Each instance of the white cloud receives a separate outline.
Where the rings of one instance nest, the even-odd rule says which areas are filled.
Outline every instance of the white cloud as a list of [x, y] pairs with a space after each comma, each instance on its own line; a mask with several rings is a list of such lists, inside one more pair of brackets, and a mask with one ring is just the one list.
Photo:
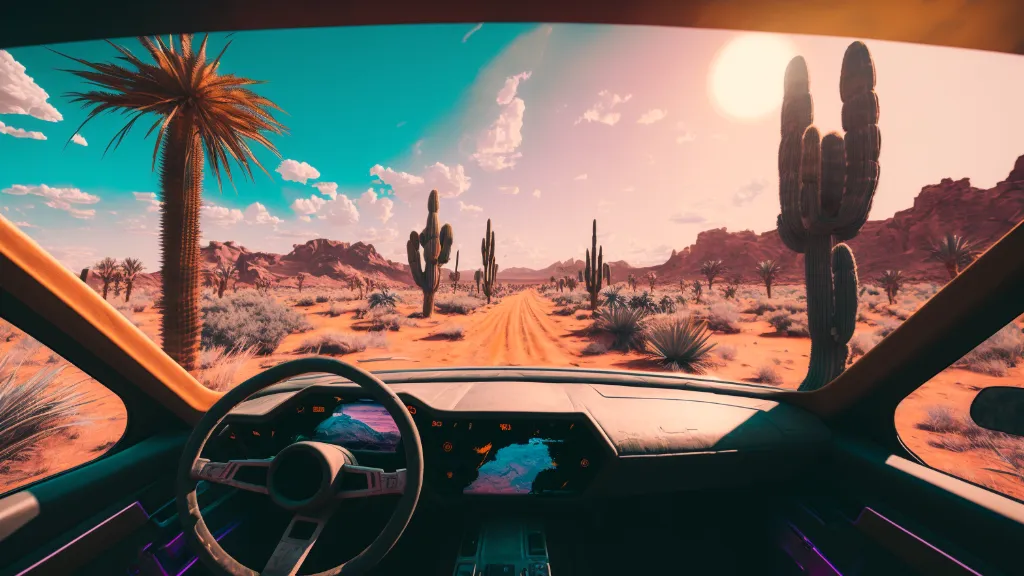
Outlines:
[[95, 264], [98, 255], [94, 249], [82, 245], [62, 246], [55, 246], [49, 245], [44, 247], [48, 253], [70, 269], [78, 271], [87, 266], [91, 266]]
[[588, 179], [588, 175], [585, 173], [581, 174], [580, 174], [575, 177], [574, 176], [574, 180], [579, 181], [584, 181]]
[[575, 124], [579, 124], [584, 121], [588, 122], [597, 122], [611, 126], [615, 125], [621, 118], [621, 113], [611, 111], [615, 108], [631, 99], [633, 95], [629, 94], [622, 96], [612, 93], [607, 90], [603, 90], [598, 93], [598, 101], [590, 108], [584, 112], [582, 116], [575, 121]]
[[482, 207], [465, 203], [459, 200], [459, 208], [461, 212], [482, 212]]
[[309, 222], [314, 215], [319, 219], [328, 221], [334, 224], [343, 225], [353, 224], [359, 221], [359, 213], [354, 203], [346, 195], [338, 194], [334, 199], [326, 200], [313, 194], [308, 198], [298, 198], [292, 203], [291, 207], [301, 220]]
[[698, 214], [688, 212], [686, 213], [676, 213], [669, 218], [670, 221], [677, 224], [695, 224], [707, 222], [707, 218]]
[[676, 137], [676, 143], [682, 144], [694, 141], [696, 139], [696, 135], [688, 131], [683, 134]]
[[275, 226], [282, 222], [282, 219], [271, 215], [265, 206], [259, 202], [255, 202], [247, 207], [243, 213], [245, 222], [252, 224], [271, 224]]
[[520, 191], [519, 187], [515, 186], [501, 186], [497, 188], [504, 194], [513, 195], [518, 195]]
[[332, 199], [336, 199], [337, 195], [338, 184], [334, 182], [320, 182], [312, 184], [312, 186], [318, 189], [322, 195], [326, 196]]
[[134, 197], [138, 201], [144, 202], [148, 204], [147, 208], [147, 212], [155, 212], [159, 210], [162, 203], [158, 201], [156, 193], [150, 192], [133, 192]]
[[4, 134], [18, 138], [24, 138], [38, 140], [47, 140], [46, 136], [42, 133], [37, 131], [27, 131], [23, 129], [6, 125], [2, 122], [0, 122], [0, 134]]
[[81, 219], [87, 219], [95, 216], [95, 209], [80, 209], [73, 206], [82, 204], [89, 205], [100, 202], [100, 197], [82, 191], [76, 188], [54, 188], [43, 184], [36, 186], [14, 185], [1, 191], [5, 194], [20, 196], [32, 195], [48, 199], [45, 203], [48, 207], [68, 212], [71, 216]]
[[481, 168], [491, 172], [513, 167], [522, 154], [516, 151], [522, 143], [522, 131], [526, 103], [516, 95], [520, 82], [530, 78], [531, 72], [527, 71], [507, 78], [497, 95], [496, 101], [502, 108], [496, 121], [477, 138], [476, 152], [471, 156]]
[[281, 174], [284, 180], [298, 182], [306, 184], [308, 180], [319, 178], [321, 174], [313, 167], [305, 162], [300, 162], [289, 159], [284, 159], [275, 171]]
[[478, 23], [470, 29], [462, 38], [462, 43], [466, 43], [472, 35], [479, 31], [483, 27], [483, 23]]
[[389, 198], [383, 197], [378, 197], [377, 192], [372, 189], [369, 189], [357, 199], [357, 203], [359, 210], [385, 223], [393, 216], [392, 211], [395, 203]]
[[245, 216], [241, 210], [237, 209], [230, 209], [226, 207], [209, 204], [203, 204], [201, 207], [200, 219], [202, 224], [210, 224], [221, 227], [227, 227], [235, 225], [245, 219]]
[[362, 235], [365, 240], [369, 242], [385, 243], [395, 241], [398, 237], [398, 231], [394, 228], [389, 227], [384, 229], [370, 228], [366, 229]]
[[86, 140], [81, 134], [75, 133], [72, 137], [71, 141], [76, 144], [83, 146], [89, 146]]
[[541, 196], [541, 190], [539, 189], [535, 189], [532, 194], [532, 196], [536, 198], [540, 198]]
[[39, 227], [30, 223], [26, 221], [19, 221], [13, 223], [20, 228], [39, 228]]
[[663, 120], [667, 115], [667, 111], [660, 109], [651, 109], [640, 116], [637, 122], [641, 124], [649, 125]]
[[756, 179], [740, 187], [733, 197], [733, 203], [737, 206], [742, 206], [750, 203], [756, 199], [767, 187], [767, 181], [764, 179]]
[[370, 171], [371, 175], [375, 176], [383, 183], [390, 186], [397, 197], [407, 201], [419, 197], [425, 197], [432, 190], [437, 190], [441, 197], [449, 198], [457, 197], [470, 188], [471, 182], [462, 165], [457, 165], [450, 167], [438, 162], [425, 168], [422, 176], [396, 171], [391, 168], [385, 168], [379, 164], [372, 167]]
[[310, 221], [310, 216], [317, 213], [328, 201], [318, 196], [313, 195], [308, 198], [297, 198], [291, 205], [292, 210], [304, 221]]
[[4, 50], [0, 50], [0, 114], [19, 114], [28, 115], [41, 120], [56, 122], [64, 119], [57, 109], [47, 102], [49, 97], [46, 91], [36, 84], [34, 80], [26, 74], [26, 68], [16, 61], [10, 53]]

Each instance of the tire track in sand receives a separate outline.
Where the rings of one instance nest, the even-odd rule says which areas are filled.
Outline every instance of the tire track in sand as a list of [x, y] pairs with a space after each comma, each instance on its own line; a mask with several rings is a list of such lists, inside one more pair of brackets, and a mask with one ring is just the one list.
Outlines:
[[482, 313], [483, 317], [478, 324], [468, 326], [464, 340], [453, 343], [448, 362], [452, 365], [471, 366], [568, 366], [572, 362], [578, 362], [578, 356], [567, 347], [564, 338], [567, 333], [548, 317], [540, 296], [533, 290], [527, 290], [504, 298], [490, 310]]

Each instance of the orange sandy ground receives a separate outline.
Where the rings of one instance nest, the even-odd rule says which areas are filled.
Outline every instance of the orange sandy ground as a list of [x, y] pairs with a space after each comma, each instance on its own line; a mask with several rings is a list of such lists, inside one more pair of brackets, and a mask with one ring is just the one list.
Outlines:
[[[387, 349], [370, 349], [343, 357], [370, 370], [443, 366], [573, 366], [617, 369], [662, 370], [638, 353], [609, 352], [598, 356], [582, 356], [580, 352], [592, 339], [584, 333], [591, 320], [552, 314], [556, 307], [550, 299], [530, 289], [474, 311], [467, 315], [435, 313], [430, 319], [413, 320], [416, 325], [387, 333]], [[1024, 366], [1018, 365], [1005, 377], [992, 377], [956, 368], [948, 368], [906, 399], [896, 412], [897, 428], [905, 444], [928, 465], [1024, 501], [1024, 482], [1012, 474], [998, 457], [980, 449], [954, 452], [928, 445], [940, 435], [914, 427], [926, 419], [929, 408], [948, 407], [957, 415], [966, 415], [977, 391], [988, 386], [1024, 386]], [[15, 465], [10, 472], [0, 475], [0, 492], [93, 459], [119, 438], [126, 424], [124, 410], [110, 393], [91, 380], [84, 383], [99, 399], [86, 410], [96, 421], [75, 431], [79, 436], [73, 442], [64, 437], [49, 440], [30, 461]], [[730, 345], [737, 349], [734, 361], [719, 360], [709, 374], [729, 380], [752, 382], [759, 367], [773, 364], [783, 380], [777, 385], [796, 389], [804, 375], [810, 347], [809, 338], [776, 336], [769, 324], [745, 313], [741, 318], [739, 334], [716, 334], [712, 340], [721, 346]], [[313, 327], [309, 332], [287, 336], [272, 355], [254, 358], [238, 370], [232, 379], [235, 384], [271, 366], [302, 355], [296, 351], [303, 341], [324, 332], [366, 332], [368, 322], [355, 319], [352, 312], [361, 302], [335, 303], [346, 312], [330, 318], [326, 302], [302, 310]], [[149, 337], [157, 339], [158, 315], [151, 309], [133, 315], [136, 323]], [[432, 336], [440, 327], [452, 324], [463, 326], [466, 336], [454, 342]], [[420, 309], [414, 293], [405, 291], [397, 312], [404, 317]], [[281, 302], [293, 301], [294, 291], [274, 294]], [[874, 326], [858, 322], [857, 331], [871, 332]], [[74, 381], [74, 369], [65, 374], [65, 381]], [[49, 355], [40, 353], [37, 362]]]

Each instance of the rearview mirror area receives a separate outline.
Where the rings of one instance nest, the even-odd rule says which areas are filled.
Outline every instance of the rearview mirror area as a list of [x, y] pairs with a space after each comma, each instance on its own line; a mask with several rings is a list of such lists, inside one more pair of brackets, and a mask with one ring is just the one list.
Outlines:
[[979, 393], [972, 402], [970, 409], [970, 415], [973, 421], [979, 426], [986, 429], [1024, 437], [1024, 388], [996, 386], [986, 388]]

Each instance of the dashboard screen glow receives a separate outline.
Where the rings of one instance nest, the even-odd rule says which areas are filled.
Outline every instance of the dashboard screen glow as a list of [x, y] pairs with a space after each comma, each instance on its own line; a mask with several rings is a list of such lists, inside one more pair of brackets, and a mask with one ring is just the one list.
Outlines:
[[529, 494], [534, 491], [534, 483], [542, 472], [555, 469], [556, 465], [549, 446], [560, 441], [540, 438], [531, 438], [527, 442], [512, 444], [495, 450], [491, 443], [473, 448], [481, 457], [482, 463], [477, 470], [479, 475], [462, 491], [466, 494]]
[[351, 450], [386, 452], [396, 452], [400, 438], [400, 433], [393, 419], [384, 407], [374, 402], [343, 403], [335, 408], [332, 415], [323, 420], [314, 431], [313, 440], [339, 445]]

